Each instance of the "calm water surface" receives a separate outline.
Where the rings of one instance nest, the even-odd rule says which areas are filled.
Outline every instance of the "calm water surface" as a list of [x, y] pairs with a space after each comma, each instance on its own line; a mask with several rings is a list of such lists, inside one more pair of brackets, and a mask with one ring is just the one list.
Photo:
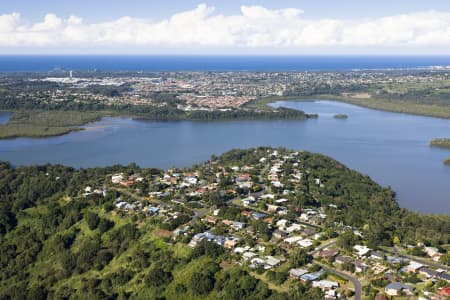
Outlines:
[[[20, 138], [0, 141], [0, 160], [7, 160], [16, 165], [28, 164], [57, 163], [79, 167], [102, 166], [135, 162], [140, 166], [165, 168], [173, 166], [187, 166], [207, 159], [213, 154], [219, 154], [233, 148], [244, 148], [265, 145], [307, 150], [326, 154], [363, 173], [385, 186], [391, 185], [396, 192], [399, 204], [403, 207], [422, 212], [450, 214], [450, 168], [443, 165], [443, 160], [450, 155], [450, 151], [429, 147], [429, 139], [436, 137], [450, 137], [450, 120], [440, 119], [377, 111], [331, 101], [303, 102], [286, 102], [280, 101], [272, 105], [300, 109], [310, 113], [319, 113], [319, 118], [315, 120], [297, 121], [248, 121], [226, 122], [196, 122], [184, 121], [176, 122], [138, 121], [127, 118], [106, 118], [101, 121], [86, 126], [87, 130], [58, 137], [39, 139]], [[337, 112], [346, 114], [350, 117], [345, 120], [332, 118]]]

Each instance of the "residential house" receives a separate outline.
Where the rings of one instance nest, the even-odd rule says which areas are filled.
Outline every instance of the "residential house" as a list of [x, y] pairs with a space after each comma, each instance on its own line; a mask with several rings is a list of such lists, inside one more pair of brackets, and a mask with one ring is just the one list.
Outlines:
[[277, 212], [277, 211], [279, 208], [279, 206], [270, 204], [267, 204], [267, 210], [269, 213], [273, 213]]
[[301, 276], [308, 273], [308, 270], [299, 268], [294, 268], [296, 269], [290, 269], [289, 274], [290, 277], [293, 278], [299, 279]]
[[446, 280], [444, 281], [450, 282], [450, 274], [443, 272], [441, 274], [440, 272], [437, 276], [437, 278], [441, 279], [442, 280]]
[[313, 273], [309, 273], [305, 274], [300, 277], [301, 281], [306, 282], [311, 282], [315, 281], [320, 278], [320, 277], [322, 273], [320, 270], [319, 272]]
[[435, 261], [439, 261], [442, 254], [440, 253], [439, 252], [437, 248], [433, 247], [425, 247], [424, 249], [428, 256], [432, 258]]
[[266, 256], [265, 259], [266, 267], [264, 267], [268, 269], [272, 268], [277, 267], [282, 261], [279, 259], [275, 257], [271, 256]]
[[368, 255], [370, 253], [371, 249], [366, 246], [358, 245], [356, 245], [353, 247], [356, 252], [356, 254], [360, 257]]
[[338, 256], [335, 258], [335, 262], [338, 264], [342, 264], [351, 263], [353, 262], [353, 259], [351, 257], [347, 256]]
[[413, 261], [412, 260], [408, 266], [407, 266], [406, 270], [407, 272], [416, 273], [424, 266], [423, 264]]
[[309, 239], [302, 239], [297, 242], [298, 245], [303, 248], [307, 248], [313, 245], [313, 242]]
[[324, 299], [327, 300], [334, 300], [338, 298], [339, 296], [339, 295], [336, 290], [331, 289], [327, 291], [326, 291]]
[[223, 220], [222, 223], [231, 227], [237, 230], [239, 230], [245, 228], [246, 224], [242, 222], [235, 221], [229, 220]]
[[445, 287], [439, 288], [437, 292], [438, 294], [443, 296], [446, 297], [450, 297], [450, 285], [449, 287]]
[[124, 174], [122, 173], [118, 173], [120, 174], [116, 174], [112, 175], [112, 176], [111, 180], [113, 184], [117, 184], [123, 181], [124, 177]]
[[224, 244], [224, 248], [231, 249], [235, 247], [238, 243], [240, 239], [238, 238], [231, 238], [226, 240], [225, 240]]
[[336, 257], [338, 255], [339, 251], [336, 249], [323, 249], [319, 254], [320, 257], [327, 259], [332, 257]]
[[212, 216], [207, 216], [206, 219], [207, 222], [212, 224], [216, 224], [217, 222], [217, 218]]
[[333, 289], [339, 287], [339, 285], [337, 282], [328, 280], [320, 280], [318, 281], [314, 281], [312, 284], [313, 287], [317, 287], [321, 289], [322, 290], [328, 290]]
[[281, 199], [275, 200], [275, 203], [280, 204], [282, 204], [288, 202], [288, 199], [283, 198]]
[[413, 295], [414, 287], [404, 284], [400, 282], [395, 282], [387, 285], [384, 290], [385, 290], [385, 293], [390, 296], [396, 296], [404, 294], [409, 295]]
[[297, 223], [293, 223], [292, 225], [286, 228], [286, 232], [290, 233], [294, 232], [299, 231], [302, 229], [302, 225], [301, 225]]
[[293, 245], [297, 243], [299, 241], [303, 239], [301, 236], [294, 236], [284, 239], [284, 242], [289, 245]]
[[439, 272], [435, 270], [425, 267], [419, 269], [419, 273], [423, 275], [427, 278], [434, 278], [438, 276], [441, 272]]
[[256, 253], [249, 251], [245, 252], [244, 252], [242, 256], [243, 259], [245, 260], [249, 260], [257, 256]]
[[255, 198], [252, 196], [250, 196], [241, 200], [244, 206], [246, 206], [246, 207], [251, 205], [256, 202]]
[[384, 259], [384, 255], [381, 253], [376, 251], [372, 251], [374, 252], [371, 252], [370, 258], [376, 260], [382, 260]]
[[282, 230], [278, 229], [276, 229], [272, 234], [272, 236], [276, 239], [283, 239], [287, 237], [288, 235], [288, 233]]
[[266, 215], [262, 213], [257, 212], [253, 212], [252, 215], [252, 217], [256, 220], [258, 220], [263, 219]]
[[277, 221], [276, 226], [277, 227], [281, 229], [281, 228], [285, 228], [288, 222], [288, 220], [284, 219], [280, 219], [282, 220]]
[[355, 272], [360, 273], [364, 273], [367, 269], [368, 267], [364, 262], [360, 261], [356, 261], [355, 264]]

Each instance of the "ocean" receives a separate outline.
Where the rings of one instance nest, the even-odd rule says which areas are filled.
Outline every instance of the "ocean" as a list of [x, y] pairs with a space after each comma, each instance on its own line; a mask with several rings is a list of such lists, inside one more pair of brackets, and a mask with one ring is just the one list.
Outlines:
[[450, 66], [450, 56], [367, 56], [363, 55], [353, 56], [296, 56], [236, 55], [232, 56], [216, 55], [150, 55], [136, 55], [132, 56], [120, 55], [0, 55], [0, 72], [14, 72], [29, 71], [43, 72], [55, 70], [88, 70], [111, 71], [328, 71], [363, 69], [388, 69], [411, 68], [421, 68], [433, 66]]

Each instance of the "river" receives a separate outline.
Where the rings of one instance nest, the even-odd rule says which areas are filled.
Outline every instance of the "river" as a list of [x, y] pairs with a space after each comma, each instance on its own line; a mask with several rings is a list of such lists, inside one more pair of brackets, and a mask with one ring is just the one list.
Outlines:
[[[332, 101], [297, 102], [281, 101], [273, 104], [303, 110], [308, 113], [318, 113], [320, 118], [302, 121], [245, 121], [199, 122], [184, 121], [170, 122], [133, 120], [129, 118], [107, 118], [86, 126], [86, 130], [75, 132], [62, 136], [39, 139], [21, 138], [0, 141], [0, 160], [11, 161], [14, 165], [52, 163], [58, 163], [79, 167], [104, 166], [120, 163], [125, 164], [136, 162], [139, 166], [166, 168], [174, 166], [187, 166], [207, 159], [213, 154], [219, 154], [234, 148], [245, 148], [257, 146], [282, 146], [294, 149], [302, 149], [326, 154], [340, 161], [349, 167], [368, 175], [377, 182], [385, 186], [391, 185], [397, 194], [397, 199], [401, 207], [426, 213], [439, 213], [450, 214], [450, 168], [443, 165], [443, 160], [450, 155], [450, 151], [429, 147], [429, 140], [436, 137], [450, 137], [450, 120], [378, 111]], [[339, 113], [348, 115], [349, 119], [336, 119], [332, 116]]]

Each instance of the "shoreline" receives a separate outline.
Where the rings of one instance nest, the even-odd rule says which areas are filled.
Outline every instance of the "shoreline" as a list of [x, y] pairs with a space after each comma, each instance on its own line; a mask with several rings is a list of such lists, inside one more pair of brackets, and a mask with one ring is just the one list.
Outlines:
[[[89, 130], [89, 124], [101, 121], [104, 117], [123, 118], [128, 118], [138, 121], [160, 121], [169, 122], [180, 121], [203, 122], [255, 121], [277, 121], [281, 120], [300, 121], [317, 118], [317, 114], [307, 114], [299, 110], [287, 108], [276, 110], [272, 109], [265, 112], [254, 111], [247, 115], [249, 112], [245, 110], [243, 115], [237, 115], [231, 112], [229, 116], [218, 116], [212, 115], [211, 118], [201, 118], [184, 114], [174, 117], [169, 116], [162, 118], [140, 114], [134, 114], [105, 111], [66, 111], [62, 110], [46, 111], [34, 110], [26, 111], [20, 110], [14, 111], [8, 110], [12, 115], [7, 124], [0, 124], [0, 140], [4, 140], [20, 138], [45, 138], [65, 135], [75, 131]], [[65, 126], [65, 118], [64, 114], [73, 115], [80, 119]], [[52, 124], [50, 118], [56, 119], [58, 123]], [[25, 117], [20, 116], [22, 113]], [[44, 114], [43, 118], [40, 114]]]
[[[253, 103], [253, 105], [268, 105], [275, 102], [280, 101], [305, 102], [313, 102], [319, 100], [331, 101], [355, 105], [361, 107], [380, 111], [405, 114], [442, 119], [450, 119], [450, 106], [448, 107], [432, 105], [417, 104], [413, 104], [402, 102], [396, 103], [389, 100], [376, 98], [350, 98], [336, 95], [326, 94], [318, 94], [320, 95], [308, 96], [279, 96], [267, 98], [262, 98]], [[441, 112], [435, 111], [428, 111], [431, 109], [439, 109]], [[422, 110], [421, 112], [415, 110], [415, 109]], [[373, 101], [373, 104], [368, 102]], [[398, 107], [399, 104], [402, 107]]]
[[[354, 105], [360, 107], [381, 111], [442, 119], [450, 119], [450, 108], [429, 105], [405, 103], [406, 102], [395, 103], [386, 99], [370, 98], [353, 98], [336, 95], [326, 94], [320, 94], [308, 96], [277, 96], [261, 98], [245, 105], [246, 108], [261, 109], [274, 108], [269, 105], [279, 101], [302, 102], [311, 102], [323, 100], [344, 103]], [[289, 117], [263, 117], [259, 116], [254, 118], [246, 116], [214, 119], [209, 120], [204, 118], [204, 120], [186, 117], [161, 119], [139, 115], [121, 114], [116, 112], [106, 111], [95, 111], [83, 112], [75, 111], [75, 113], [83, 114], [85, 113], [92, 114], [96, 114], [95, 118], [85, 123], [81, 123], [76, 125], [81, 127], [71, 127], [59, 132], [51, 133], [40, 132], [35, 134], [32, 133], [16, 134], [0, 136], [0, 140], [4, 140], [20, 138], [44, 138], [60, 136], [73, 132], [85, 130], [90, 130], [84, 127], [90, 123], [101, 121], [105, 117], [110, 117], [129, 118], [139, 121], [165, 121], [169, 122], [174, 121], [209, 122], [224, 121], [263, 121], [286, 120], [299, 120], [316, 119], [320, 116], [316, 114], [309, 114], [305, 112], [305, 118]], [[13, 114], [23, 112], [23, 111], [2, 110], [2, 112], [9, 112]], [[0, 127], [11, 125], [10, 120], [8, 123], [0, 125]], [[61, 111], [52, 111], [56, 114]], [[432, 109], [440, 109], [436, 112]], [[12, 124], [20, 126], [22, 124]], [[292, 109], [298, 111], [300, 110]]]

